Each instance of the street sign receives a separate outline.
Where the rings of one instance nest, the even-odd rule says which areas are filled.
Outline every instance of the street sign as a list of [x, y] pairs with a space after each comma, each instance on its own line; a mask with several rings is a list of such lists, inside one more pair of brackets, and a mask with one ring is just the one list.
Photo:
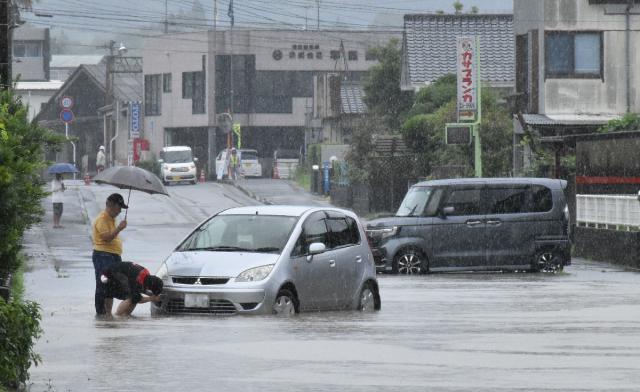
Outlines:
[[60, 112], [60, 120], [67, 124], [73, 121], [74, 119], [74, 115], [72, 111], [70, 109], [66, 108]]
[[63, 96], [60, 101], [60, 106], [65, 109], [70, 109], [73, 107], [74, 103], [73, 98], [69, 96]]
[[140, 111], [141, 113], [140, 103], [136, 102], [132, 102], [130, 105], [130, 139], [138, 138], [140, 135]]
[[470, 124], [447, 124], [445, 130], [445, 139], [447, 145], [466, 145], [471, 144], [472, 139], [471, 135], [472, 125]]
[[228, 134], [232, 129], [232, 118], [231, 114], [227, 113], [222, 113], [217, 116], [218, 125], [220, 129], [223, 134]]
[[478, 72], [479, 60], [477, 39], [474, 37], [457, 37], [457, 103], [458, 121], [475, 121], [478, 108], [478, 84], [479, 86]]

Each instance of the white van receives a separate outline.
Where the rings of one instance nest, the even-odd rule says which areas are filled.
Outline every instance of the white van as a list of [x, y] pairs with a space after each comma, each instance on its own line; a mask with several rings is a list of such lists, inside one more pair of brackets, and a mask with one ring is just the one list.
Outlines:
[[196, 168], [195, 163], [198, 159], [193, 157], [191, 148], [187, 146], [172, 146], [162, 148], [160, 152], [160, 159], [158, 160], [161, 165], [161, 180], [165, 185], [174, 182], [181, 182], [185, 181], [195, 185], [197, 183]]
[[[237, 150], [241, 165], [241, 175], [244, 177], [262, 177], [262, 166], [258, 157], [258, 151], [254, 149], [239, 149]], [[226, 170], [227, 160], [227, 149], [220, 151], [216, 158], [215, 162], [217, 178], [222, 179], [228, 177]]]

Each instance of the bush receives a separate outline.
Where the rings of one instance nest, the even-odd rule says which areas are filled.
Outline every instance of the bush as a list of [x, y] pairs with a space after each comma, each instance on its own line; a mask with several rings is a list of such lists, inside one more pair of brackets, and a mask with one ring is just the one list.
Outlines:
[[39, 304], [29, 301], [22, 303], [14, 301], [7, 303], [0, 297], [0, 385], [6, 387], [15, 387], [29, 379], [28, 370], [32, 363], [37, 366], [41, 360], [40, 356], [33, 351], [33, 346], [42, 333], [40, 322], [41, 318]]
[[152, 159], [148, 160], [140, 161], [136, 162], [136, 166], [142, 168], [151, 172], [155, 174], [156, 176], [161, 177], [160, 168], [160, 163], [155, 159]]

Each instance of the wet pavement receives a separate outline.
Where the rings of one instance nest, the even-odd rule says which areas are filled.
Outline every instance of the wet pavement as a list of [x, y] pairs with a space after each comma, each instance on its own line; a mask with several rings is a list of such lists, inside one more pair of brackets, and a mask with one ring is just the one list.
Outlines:
[[[196, 391], [205, 390], [228, 391], [515, 391], [638, 391], [640, 382], [640, 273], [605, 264], [578, 259], [561, 274], [441, 274], [422, 276], [379, 276], [383, 309], [378, 313], [336, 312], [302, 314], [287, 320], [273, 317], [150, 317], [148, 304], [138, 306], [132, 318], [107, 321], [94, 319], [93, 298], [94, 287], [89, 224], [110, 192], [119, 191], [109, 186], [85, 186], [78, 182], [65, 191], [65, 211], [62, 217], [63, 229], [51, 229], [51, 201], [44, 201], [47, 212], [44, 223], [31, 229], [24, 240], [30, 268], [25, 276], [26, 296], [42, 304], [44, 334], [34, 349], [42, 355], [43, 364], [31, 370], [30, 391]], [[256, 202], [235, 187], [217, 183], [207, 183], [194, 186], [169, 186], [170, 198], [132, 192], [127, 228], [123, 233], [124, 259], [139, 262], [154, 272], [176, 244], [203, 218], [223, 208]]]

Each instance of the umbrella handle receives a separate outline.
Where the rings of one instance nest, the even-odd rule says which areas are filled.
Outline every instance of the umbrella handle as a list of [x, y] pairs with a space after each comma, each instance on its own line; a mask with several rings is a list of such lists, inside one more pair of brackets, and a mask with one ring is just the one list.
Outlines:
[[[129, 191], [129, 192], [127, 200], [127, 207], [129, 206], [129, 202], [131, 193], [131, 189], [132, 189], [130, 186]], [[127, 219], [128, 209], [128, 207], [125, 212], [125, 220]]]

